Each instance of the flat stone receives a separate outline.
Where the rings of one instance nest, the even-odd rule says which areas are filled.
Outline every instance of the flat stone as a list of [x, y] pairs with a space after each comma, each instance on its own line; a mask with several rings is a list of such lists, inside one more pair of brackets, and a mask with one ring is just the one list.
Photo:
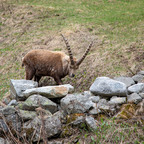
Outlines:
[[117, 104], [115, 105], [119, 104], [122, 104], [126, 103], [126, 97], [120, 97], [114, 96], [110, 99], [109, 103], [112, 104]]
[[141, 101], [142, 101], [142, 98], [136, 93], [132, 93], [132, 94], [127, 96], [127, 101], [129, 102], [133, 102], [137, 104]]
[[31, 80], [22, 80], [24, 79], [20, 80], [15, 80], [11, 79], [10, 82], [10, 88], [11, 98], [14, 99], [19, 100], [23, 100], [23, 94], [22, 94], [25, 90], [38, 87], [38, 83]]
[[67, 95], [68, 93], [73, 91], [74, 90], [73, 86], [72, 86], [68, 84], [66, 85], [52, 86], [48, 86], [36, 88], [29, 89], [23, 92], [23, 97], [26, 98], [30, 96], [31, 95], [35, 94], [39, 94], [46, 97], [47, 98], [61, 98]]
[[28, 98], [27, 99], [27, 100], [22, 103], [19, 104], [18, 107], [23, 110], [28, 110], [33, 111], [37, 108], [41, 106], [42, 108], [48, 110], [52, 113], [55, 113], [57, 110], [57, 105], [53, 102], [47, 98], [39, 95], [32, 95]]
[[126, 77], [122, 76], [120, 77], [116, 77], [113, 79], [124, 83], [124, 85], [125, 83], [127, 87], [128, 87], [135, 84], [134, 80], [130, 77]]
[[133, 85], [128, 88], [128, 92], [131, 93], [140, 93], [144, 92], [144, 83], [140, 83]]
[[107, 77], [99, 77], [97, 78], [96, 78], [95, 82], [91, 85], [90, 90], [93, 94], [97, 95], [110, 97], [113, 96], [117, 95], [118, 96], [126, 96], [127, 92], [126, 85], [124, 83], [111, 79]]

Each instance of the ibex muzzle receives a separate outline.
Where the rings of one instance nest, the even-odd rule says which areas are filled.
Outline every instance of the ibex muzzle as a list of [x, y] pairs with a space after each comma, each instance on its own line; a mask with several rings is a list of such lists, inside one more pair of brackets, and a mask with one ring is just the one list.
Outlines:
[[64, 39], [69, 56], [62, 52], [45, 50], [40, 49], [32, 50], [26, 54], [22, 60], [22, 66], [25, 66], [26, 75], [26, 79], [29, 80], [31, 80], [34, 76], [34, 80], [38, 82], [41, 78], [43, 76], [52, 76], [58, 85], [62, 84], [62, 83], [61, 79], [68, 75], [71, 77], [73, 77], [75, 76], [75, 72], [79, 67], [79, 66], [83, 61], [87, 55], [92, 46], [93, 42], [90, 43], [90, 44], [83, 55], [79, 60], [75, 60], [77, 59], [73, 57], [70, 46], [68, 43], [67, 39], [62, 35], [63, 39]]

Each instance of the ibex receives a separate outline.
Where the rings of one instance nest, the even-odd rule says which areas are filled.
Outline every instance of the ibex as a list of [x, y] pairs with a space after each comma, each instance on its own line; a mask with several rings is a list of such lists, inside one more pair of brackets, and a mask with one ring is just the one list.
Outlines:
[[77, 59], [73, 57], [70, 47], [66, 38], [62, 35], [63, 38], [67, 48], [69, 56], [62, 52], [56, 51], [52, 51], [40, 49], [32, 50], [25, 55], [22, 60], [22, 66], [25, 66], [26, 76], [26, 80], [31, 80], [34, 76], [34, 81], [37, 81], [38, 83], [42, 76], [52, 76], [58, 85], [62, 84], [62, 80], [61, 79], [68, 75], [71, 77], [74, 77], [75, 75], [75, 69], [76, 71], [79, 67], [79, 66], [83, 61], [87, 55], [89, 51], [92, 46], [93, 42], [91, 42], [89, 46], [86, 50], [82, 57], [78, 60], [75, 60]]

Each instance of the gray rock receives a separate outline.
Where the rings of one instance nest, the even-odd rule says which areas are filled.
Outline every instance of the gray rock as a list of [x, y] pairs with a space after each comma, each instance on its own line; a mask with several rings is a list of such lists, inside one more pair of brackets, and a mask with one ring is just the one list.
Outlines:
[[82, 116], [78, 116], [80, 117], [76, 117], [78, 118], [70, 123], [74, 126], [81, 126], [81, 124], [85, 123], [85, 118]]
[[124, 83], [124, 85], [125, 83], [127, 87], [128, 87], [135, 84], [134, 80], [130, 77], [126, 77], [122, 76], [121, 77], [117, 77], [113, 79]]
[[126, 97], [120, 97], [114, 96], [110, 99], [109, 103], [112, 104], [117, 104], [115, 105], [119, 104], [122, 104], [126, 103]]
[[140, 93], [144, 92], [144, 83], [140, 83], [133, 85], [128, 88], [128, 92], [131, 93]]
[[1, 113], [5, 116], [11, 115], [17, 113], [16, 109], [12, 106], [8, 106], [4, 107], [4, 108], [0, 110], [0, 114]]
[[92, 101], [92, 102], [97, 103], [99, 102], [100, 98], [99, 96], [92, 96], [88, 98]]
[[81, 94], [68, 94], [67, 96], [60, 100], [62, 101], [60, 103], [62, 110], [64, 110], [64, 112], [68, 114], [77, 113], [83, 113], [89, 111], [89, 109], [93, 107], [94, 103], [90, 100], [89, 101], [88, 97]]
[[94, 118], [90, 116], [86, 116], [86, 117], [85, 121], [87, 126], [88, 126], [88, 129], [92, 130], [96, 130], [97, 128], [97, 122]]
[[0, 144], [10, 144], [13, 143], [8, 140], [1, 137], [0, 138]]
[[9, 104], [11, 100], [10, 96], [7, 96], [2, 98], [2, 102], [7, 105]]
[[111, 108], [107, 100], [106, 99], [102, 99], [98, 102], [97, 107], [98, 109], [106, 111], [110, 111]]
[[64, 142], [63, 141], [59, 141], [55, 140], [53, 141], [49, 141], [48, 144], [64, 144]]
[[138, 75], [135, 75], [132, 77], [135, 82], [140, 83], [144, 80], [144, 76], [140, 74], [136, 74]]
[[20, 100], [24, 100], [22, 96], [24, 96], [22, 94], [25, 90], [33, 88], [38, 87], [38, 83], [31, 80], [12, 80], [11, 78], [10, 84], [10, 88], [11, 98], [13, 99]]
[[97, 115], [97, 114], [101, 113], [101, 110], [96, 107], [93, 108], [93, 109], [89, 111], [89, 114], [93, 115]]
[[[34, 134], [32, 141], [35, 142], [39, 140], [40, 133], [41, 134], [43, 131], [45, 134], [46, 138], [47, 138], [60, 134], [61, 130], [61, 122], [58, 116], [56, 115], [52, 115], [54, 116], [49, 116], [44, 119], [44, 127], [41, 132], [42, 121], [41, 118], [35, 117], [34, 120], [28, 123], [25, 123], [23, 127], [24, 136], [25, 134], [27, 138], [30, 139], [31, 139], [34, 132], [35, 132], [35, 136]], [[41, 140], [43, 138], [41, 137], [40, 137]]]
[[142, 98], [136, 93], [132, 93], [132, 94], [127, 96], [127, 101], [129, 102], [133, 102], [137, 104], [141, 101], [142, 101]]
[[23, 92], [23, 97], [26, 98], [30, 96], [31, 95], [35, 94], [39, 94], [48, 98], [61, 98], [67, 95], [68, 93], [73, 91], [74, 90], [73, 86], [72, 86], [68, 84], [66, 85], [52, 86], [48, 86], [36, 88], [29, 89]]
[[15, 100], [11, 100], [8, 105], [9, 106], [14, 106], [18, 105], [17, 101], [14, 99]]
[[57, 105], [53, 102], [47, 98], [39, 95], [34, 95], [30, 96], [30, 97], [26, 99], [27, 100], [22, 103], [18, 105], [19, 108], [23, 110], [28, 110], [33, 111], [40, 106], [44, 109], [48, 110], [52, 113], [55, 113], [57, 110]]
[[95, 95], [89, 91], [84, 91], [82, 94], [85, 96], [90, 97]]
[[139, 73], [138, 71], [138, 75], [144, 75], [144, 71], [140, 71]]
[[144, 99], [144, 93], [139, 93], [140, 97]]
[[0, 110], [0, 113], [2, 113], [6, 120], [6, 121], [10, 127], [18, 132], [22, 131], [21, 130], [21, 128], [22, 122], [20, 116], [19, 116], [17, 111], [14, 107], [10, 106], [8, 106], [4, 107], [4, 108]]
[[34, 119], [37, 115], [36, 112], [32, 111], [19, 110], [18, 114], [19, 112], [19, 115], [23, 121], [26, 121]]
[[0, 119], [0, 136], [3, 136], [4, 132], [6, 134], [8, 132], [8, 128], [6, 123], [5, 123], [3, 119]]
[[99, 77], [98, 78], [97, 77], [95, 81], [92, 85], [91, 84], [90, 91], [96, 95], [107, 96], [111, 96], [109, 97], [117, 95], [118, 96], [126, 96], [127, 92], [126, 85], [124, 83], [111, 79], [107, 77]]

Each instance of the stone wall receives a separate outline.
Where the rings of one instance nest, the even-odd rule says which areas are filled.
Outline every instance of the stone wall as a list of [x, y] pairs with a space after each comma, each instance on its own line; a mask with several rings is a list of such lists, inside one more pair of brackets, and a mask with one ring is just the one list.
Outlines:
[[[46, 141], [47, 138], [50, 138], [55, 136], [59, 137], [63, 137], [65, 134], [65, 130], [64, 128], [66, 124], [79, 127], [85, 124], [89, 130], [97, 130], [97, 122], [96, 118], [99, 114], [103, 114], [108, 117], [113, 117], [121, 119], [130, 119], [138, 114], [143, 115], [144, 102], [144, 71], [141, 71], [136, 75], [132, 77], [117, 77], [113, 79], [106, 77], [98, 77], [90, 87], [88, 91], [85, 91], [81, 93], [74, 93], [74, 87], [68, 84], [65, 85], [53, 86], [38, 87], [37, 82], [26, 80], [10, 80], [10, 97], [4, 98], [1, 103], [0, 110], [0, 143], [3, 143], [4, 139], [6, 135], [11, 135], [14, 142], [21, 141], [29, 141], [36, 142], [41, 140]], [[16, 134], [20, 139], [15, 138]], [[9, 143], [7, 139], [5, 143]], [[142, 120], [144, 118], [142, 115]]]

